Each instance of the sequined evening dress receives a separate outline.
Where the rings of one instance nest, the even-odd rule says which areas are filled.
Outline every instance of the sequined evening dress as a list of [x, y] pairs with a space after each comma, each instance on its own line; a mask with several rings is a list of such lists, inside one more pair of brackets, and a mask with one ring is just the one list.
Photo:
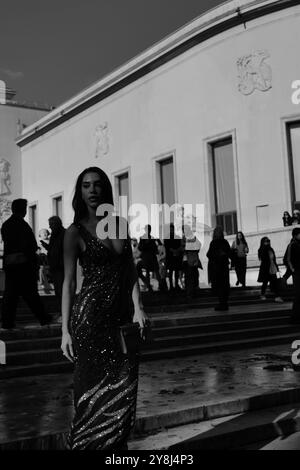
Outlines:
[[80, 450], [109, 450], [122, 448], [127, 440], [135, 420], [138, 377], [138, 355], [123, 355], [120, 343], [119, 325], [132, 321], [133, 308], [127, 272], [132, 255], [130, 243], [126, 241], [122, 254], [116, 254], [95, 237], [82, 225], [76, 224], [80, 235], [86, 244], [86, 250], [79, 256], [84, 278], [81, 289], [75, 300], [71, 315], [71, 330], [75, 359], [74, 384], [74, 395], [75, 415], [71, 427], [68, 443], [69, 449]]

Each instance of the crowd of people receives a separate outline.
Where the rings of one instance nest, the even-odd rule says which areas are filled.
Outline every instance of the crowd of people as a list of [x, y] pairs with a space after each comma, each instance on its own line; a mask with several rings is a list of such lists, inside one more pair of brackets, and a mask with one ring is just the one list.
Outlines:
[[[24, 220], [27, 208], [27, 201], [23, 199], [12, 201], [12, 215], [8, 221], [3, 224], [1, 231], [4, 244], [4, 261], [3, 265], [6, 275], [6, 284], [3, 303], [2, 324], [3, 328], [15, 328], [15, 315], [18, 297], [22, 295], [42, 325], [47, 324], [52, 320], [45, 314], [38, 295], [37, 282], [47, 295], [54, 291], [60, 308], [62, 301], [64, 274], [64, 260], [63, 251], [65, 232], [61, 219], [57, 216], [49, 217], [49, 229], [44, 228], [39, 231], [39, 239], [37, 243], [30, 227]], [[184, 292], [188, 300], [196, 296], [199, 291], [199, 269], [204, 270], [200, 258], [201, 243], [189, 225], [183, 225], [183, 237], [176, 235], [174, 224], [171, 223], [166, 237], [162, 240], [151, 236], [152, 225], [146, 225], [139, 241], [135, 238], [130, 239], [133, 258], [138, 277], [145, 290], [153, 292], [153, 278], [157, 280], [159, 292]], [[243, 233], [239, 230], [231, 246], [225, 238], [221, 227], [216, 227], [207, 253], [208, 263], [208, 281], [219, 301], [214, 310], [228, 310], [228, 302], [230, 286], [229, 275], [230, 269], [234, 269], [236, 274], [236, 286], [246, 287], [247, 257], [250, 249]], [[283, 302], [281, 293], [287, 280], [292, 277], [295, 285], [299, 286], [298, 264], [297, 257], [298, 235], [299, 227], [294, 227], [292, 239], [287, 248], [283, 260], [286, 270], [285, 274], [281, 277], [274, 250], [268, 237], [262, 237], [258, 252], [258, 258], [260, 265], [258, 280], [261, 285], [261, 300], [266, 300], [266, 291], [269, 285], [271, 290], [275, 295], [275, 302]], [[285, 211], [283, 218], [285, 225], [300, 224], [300, 211], [295, 210], [292, 217]], [[297, 317], [296, 312], [299, 298], [293, 310], [293, 318]], [[27, 276], [21, 270], [26, 270]]]
[[169, 233], [163, 241], [156, 239], [151, 236], [151, 225], [146, 225], [144, 234], [141, 237], [139, 242], [134, 238], [131, 240], [133, 255], [137, 269], [138, 275], [147, 290], [153, 293], [153, 289], [150, 279], [150, 273], [153, 274], [158, 282], [159, 290], [163, 292], [169, 291], [174, 292], [178, 292], [185, 289], [187, 297], [191, 298], [196, 294], [199, 287], [199, 268], [202, 269], [202, 265], [199, 257], [199, 253], [201, 249], [201, 244], [199, 240], [188, 225], [184, 227], [184, 234], [182, 238], [175, 234], [174, 224], [171, 223]]
[[[143, 306], [140, 290], [139, 277], [147, 290], [152, 291], [151, 274], [155, 276], [161, 291], [178, 291], [184, 288], [188, 297], [195, 295], [199, 286], [199, 271], [202, 267], [200, 256], [201, 244], [189, 225], [184, 226], [182, 239], [175, 234], [174, 225], [170, 224], [170, 235], [161, 241], [151, 237], [151, 225], [146, 225], [144, 235], [139, 239], [107, 237], [101, 240], [97, 232], [98, 222], [104, 218], [97, 215], [97, 209], [101, 203], [113, 205], [112, 187], [108, 177], [99, 167], [89, 167], [78, 176], [72, 203], [75, 218], [69, 228], [65, 230], [59, 217], [55, 216], [49, 218], [49, 229], [43, 229], [39, 235], [39, 247], [29, 224], [24, 220], [28, 202], [22, 198], [12, 202], [12, 216], [3, 225], [1, 231], [4, 244], [3, 266], [5, 271], [5, 286], [2, 315], [2, 328], [14, 329], [17, 301], [21, 294], [42, 326], [51, 324], [51, 316], [46, 313], [38, 293], [37, 284], [39, 275], [46, 290], [53, 281], [56, 295], [61, 302], [62, 318], [62, 336], [61, 349], [64, 356], [74, 364], [74, 418], [70, 427], [67, 448], [78, 450], [127, 450], [127, 441], [134, 424], [136, 408], [139, 354], [138, 348], [131, 348], [133, 332], [138, 335], [133, 338], [145, 338], [149, 322]], [[215, 310], [228, 310], [230, 283], [229, 277], [230, 267], [234, 267], [237, 277], [236, 286], [246, 287], [247, 257], [249, 250], [244, 234], [239, 232], [231, 246], [225, 238], [222, 227], [215, 227], [207, 254], [208, 262], [208, 279], [218, 300]], [[262, 283], [261, 297], [263, 301], [269, 283], [275, 294], [275, 301], [282, 302], [280, 295], [279, 270], [275, 252], [268, 237], [262, 237], [258, 252], [260, 267], [258, 281]], [[284, 257], [287, 269], [283, 279], [293, 276], [295, 295], [291, 320], [298, 323], [300, 319], [300, 227], [295, 227]], [[82, 267], [83, 279], [80, 291], [76, 295], [76, 268], [78, 261]], [[120, 223], [119, 218], [111, 215], [112, 221], [116, 226]]]
[[59, 217], [53, 216], [49, 218], [49, 229], [41, 229], [39, 233], [39, 240], [37, 241], [31, 228], [24, 219], [27, 212], [27, 201], [23, 199], [17, 199], [12, 202], [12, 216], [2, 224], [1, 233], [4, 246], [3, 259], [3, 268], [5, 272], [5, 285], [2, 308], [2, 329], [15, 329], [17, 303], [21, 295], [41, 325], [49, 325], [53, 320], [52, 316], [46, 313], [44, 305], [39, 295], [38, 284], [49, 294], [54, 290], [57, 301], [57, 306], [60, 311], [64, 275], [63, 246], [65, 230]]
[[283, 214], [282, 221], [283, 219], [283, 226], [299, 225], [300, 223], [300, 210], [296, 209], [294, 209], [292, 216], [290, 215], [288, 211], [285, 211]]

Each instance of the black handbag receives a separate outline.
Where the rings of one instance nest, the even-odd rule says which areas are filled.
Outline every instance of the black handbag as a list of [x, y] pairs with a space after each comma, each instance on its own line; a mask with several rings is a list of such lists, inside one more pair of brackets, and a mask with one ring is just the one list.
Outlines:
[[141, 336], [141, 332], [140, 327], [138, 322], [132, 323], [128, 323], [120, 327], [120, 340], [122, 352], [125, 354], [139, 354], [143, 342], [144, 343], [149, 343], [153, 341], [151, 326], [149, 321], [147, 321], [143, 332], [143, 336]]
[[120, 339], [121, 347], [123, 354], [134, 354], [139, 353], [141, 345], [142, 337], [141, 338], [139, 323], [135, 322], [136, 323], [130, 323], [120, 326]]

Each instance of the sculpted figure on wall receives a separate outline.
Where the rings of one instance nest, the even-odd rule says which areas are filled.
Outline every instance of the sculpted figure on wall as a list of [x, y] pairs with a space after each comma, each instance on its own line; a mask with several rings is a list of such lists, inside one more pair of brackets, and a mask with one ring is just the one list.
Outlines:
[[9, 171], [10, 165], [10, 163], [4, 158], [0, 158], [0, 195], [10, 194], [11, 192], [9, 187], [11, 183], [11, 179]]
[[110, 147], [109, 129], [108, 124], [107, 122], [103, 122], [103, 123], [97, 126], [94, 133], [95, 141], [95, 158], [96, 158], [107, 155], [109, 153]]
[[265, 91], [269, 90], [272, 86], [272, 71], [270, 65], [266, 63], [267, 58], [271, 55], [266, 51], [257, 51], [251, 54], [241, 57], [237, 60], [237, 64], [239, 75], [238, 74], [239, 82], [238, 89], [242, 94], [247, 95], [253, 93], [256, 89], [261, 91]]

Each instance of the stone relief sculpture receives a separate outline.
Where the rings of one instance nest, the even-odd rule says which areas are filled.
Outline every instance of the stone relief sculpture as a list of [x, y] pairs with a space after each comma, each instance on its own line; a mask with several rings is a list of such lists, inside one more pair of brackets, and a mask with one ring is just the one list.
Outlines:
[[105, 156], [109, 153], [110, 149], [110, 140], [108, 123], [107, 122], [103, 122], [103, 123], [97, 126], [94, 132], [95, 142], [95, 158], [102, 157], [100, 156]]
[[0, 158], [0, 195], [10, 194], [11, 192], [9, 187], [11, 183], [11, 179], [9, 171], [10, 165], [10, 163], [4, 158]]
[[238, 88], [241, 93], [245, 95], [249, 95], [255, 91], [255, 89], [262, 91], [268, 91], [272, 86], [272, 70], [269, 64], [266, 63], [266, 59], [270, 57], [270, 54], [266, 51], [257, 51], [253, 53], [242, 57], [237, 60], [237, 64], [239, 75], [238, 74], [239, 81]]

